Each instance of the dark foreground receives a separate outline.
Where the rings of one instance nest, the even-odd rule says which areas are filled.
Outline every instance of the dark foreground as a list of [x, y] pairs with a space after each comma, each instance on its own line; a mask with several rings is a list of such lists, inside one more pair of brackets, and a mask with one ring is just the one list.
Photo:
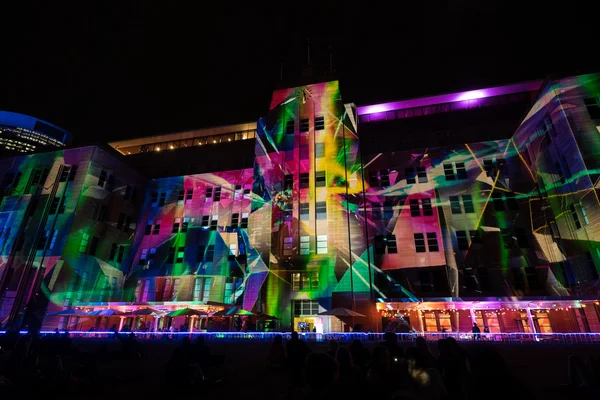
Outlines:
[[[181, 346], [181, 342], [161, 340], [140, 342], [143, 358], [123, 357], [118, 353], [121, 346], [118, 340], [88, 340], [72, 340], [73, 354], [85, 354], [98, 368], [93, 372], [96, 377], [94, 384], [73, 377], [65, 391], [62, 386], [50, 387], [43, 391], [45, 395], [73, 398], [87, 398], [134, 399], [183, 397], [192, 398], [232, 399], [272, 399], [303, 398], [291, 395], [287, 371], [274, 372], [267, 369], [265, 361], [270, 348], [270, 343], [251, 342], [207, 343], [212, 353], [224, 356], [223, 366], [216, 368], [214, 376], [218, 381], [190, 387], [183, 394], [179, 390], [183, 383], [176, 375], [166, 376], [166, 367], [176, 348]], [[583, 358], [591, 354], [600, 355], [600, 345], [517, 344], [499, 344], [459, 343], [468, 352], [477, 352], [485, 346], [490, 346], [502, 356], [511, 371], [528, 390], [526, 396], [515, 392], [513, 399], [521, 398], [546, 400], [575, 398], [582, 399], [598, 398], [584, 391], [561, 386], [567, 382], [567, 359], [572, 353]], [[489, 394], [486, 398], [497, 398], [497, 389], [507, 383], [498, 378], [489, 388]], [[81, 368], [74, 365], [76, 356], [65, 356], [62, 361], [65, 369]], [[328, 343], [307, 343], [313, 352], [326, 352]], [[348, 396], [335, 393], [328, 398], [348, 398]], [[435, 343], [430, 343], [431, 349], [436, 356]], [[26, 386], [27, 378], [17, 384]], [[376, 344], [370, 344], [368, 349], [373, 350]], [[62, 393], [48, 393], [60, 389]], [[409, 345], [400, 343], [405, 350]]]

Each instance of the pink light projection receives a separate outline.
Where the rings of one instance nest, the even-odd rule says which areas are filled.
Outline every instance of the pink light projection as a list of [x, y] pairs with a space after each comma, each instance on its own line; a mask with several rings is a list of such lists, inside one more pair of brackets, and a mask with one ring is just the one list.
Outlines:
[[394, 102], [371, 105], [357, 107], [358, 115], [365, 115], [405, 109], [439, 104], [459, 102], [469, 100], [473, 100], [490, 97], [510, 94], [527, 92], [539, 90], [543, 81], [533, 81], [521, 83], [484, 89], [454, 93], [427, 97], [404, 100]]

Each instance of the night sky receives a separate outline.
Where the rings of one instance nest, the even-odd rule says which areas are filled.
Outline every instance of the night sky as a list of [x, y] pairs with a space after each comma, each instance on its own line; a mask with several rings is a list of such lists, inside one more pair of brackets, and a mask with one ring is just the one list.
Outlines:
[[[271, 93], [280, 78], [280, 67], [283, 60], [284, 79], [296, 76], [307, 55], [307, 38], [311, 37], [313, 62], [325, 70], [329, 68], [329, 47], [333, 55], [334, 67], [341, 82], [344, 101], [365, 104], [540, 78], [553, 74], [569, 74], [600, 71], [600, 65], [593, 62], [597, 52], [597, 24], [592, 19], [594, 13], [571, 2], [556, 10], [547, 2], [527, 11], [523, 1], [514, 6], [487, 1], [454, 2], [452, 8], [435, 2], [422, 2], [410, 7], [402, 1], [368, 2], [369, 7], [360, 7], [353, 2], [329, 2], [311, 9], [310, 2], [280, 2], [279, 9], [257, 6], [258, 2], [245, 2], [245, 8], [236, 8], [232, 2], [202, 7], [179, 7], [166, 2], [152, 9], [147, 2], [113, 2], [120, 7], [112, 8], [108, 2], [79, 1], [66, 6], [53, 2], [43, 5], [20, 2], [16, 5], [0, 5], [0, 109], [32, 115], [72, 131], [76, 144], [149, 135], [254, 120], [267, 112]], [[376, 8], [373, 3], [390, 3]]]

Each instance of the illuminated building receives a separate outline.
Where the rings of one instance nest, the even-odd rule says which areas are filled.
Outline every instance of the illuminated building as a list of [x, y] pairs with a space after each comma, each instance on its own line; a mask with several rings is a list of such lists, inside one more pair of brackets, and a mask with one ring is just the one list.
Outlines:
[[[131, 325], [148, 324], [147, 329], [164, 329], [170, 324], [206, 329], [205, 319], [180, 317], [175, 322], [165, 313], [187, 307], [208, 312], [235, 304], [247, 310], [278, 316], [282, 325], [327, 331], [342, 329], [336, 320], [315, 315], [337, 307], [349, 307], [369, 317], [354, 321], [374, 330], [469, 331], [474, 321], [494, 332], [600, 332], [598, 220], [600, 207], [597, 191], [600, 139], [598, 135], [600, 75], [588, 75], [541, 82], [533, 82], [375, 105], [344, 104], [336, 81], [275, 90], [267, 116], [255, 123], [111, 143], [121, 154], [90, 146], [3, 160], [4, 194], [0, 216], [3, 282], [10, 282], [2, 295], [2, 318], [12, 320], [37, 295], [41, 317], [46, 304], [50, 313], [70, 308], [73, 316], [46, 316], [44, 327]], [[40, 193], [27, 188], [42, 165], [52, 165]], [[150, 307], [156, 311], [147, 320], [141, 315], [110, 316], [108, 309], [129, 313]], [[60, 165], [78, 165], [76, 178], [61, 183]], [[70, 210], [57, 195], [46, 194], [54, 184], [78, 205]], [[26, 206], [36, 198], [37, 210], [64, 210], [60, 216], [47, 218]], [[20, 244], [13, 230], [36, 236]], [[103, 220], [89, 210], [105, 209]]]
[[26, 115], [4, 111], [0, 111], [0, 152], [5, 153], [36, 152], [64, 147], [70, 143], [71, 135], [67, 131], [49, 123]]

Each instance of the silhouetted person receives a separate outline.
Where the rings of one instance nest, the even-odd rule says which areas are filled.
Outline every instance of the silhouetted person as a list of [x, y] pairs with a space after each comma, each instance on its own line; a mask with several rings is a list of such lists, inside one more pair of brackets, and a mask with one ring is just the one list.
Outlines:
[[328, 346], [326, 353], [331, 357], [335, 359], [337, 351], [339, 347], [339, 344], [333, 339], [329, 341]]
[[355, 365], [359, 367], [364, 374], [366, 374], [368, 370], [368, 366], [370, 361], [370, 354], [369, 350], [365, 347], [361, 341], [357, 339], [355, 339], [349, 348]]
[[280, 370], [284, 366], [285, 362], [286, 354], [281, 335], [276, 335], [271, 345], [269, 352], [267, 356], [267, 367], [272, 370]]
[[404, 357], [404, 353], [402, 349], [398, 344], [397, 339], [397, 335], [392, 332], [386, 332], [383, 337], [384, 341], [382, 344], [388, 351], [390, 359], [390, 365], [393, 367], [399, 363]]
[[302, 377], [305, 360], [311, 351], [305, 342], [299, 339], [297, 332], [293, 331], [291, 334], [291, 338], [286, 345], [287, 361], [289, 368], [291, 383], [292, 387], [297, 387], [302, 381]]
[[306, 359], [304, 371], [306, 382], [306, 386], [302, 394], [299, 398], [315, 400], [321, 400], [337, 398], [337, 394], [334, 384], [337, 377], [337, 365], [336, 360], [324, 353], [311, 353]]
[[473, 323], [472, 331], [474, 340], [480, 340], [481, 338], [481, 331], [477, 324], [478, 323]]
[[338, 386], [342, 393], [347, 395], [343, 397], [352, 397], [356, 392], [356, 390], [360, 389], [364, 382], [365, 378], [359, 367], [354, 364], [350, 351], [344, 347], [339, 347], [336, 354], [336, 360], [338, 363]]
[[430, 350], [427, 342], [424, 337], [418, 336], [415, 341], [416, 355], [416, 360], [415, 360], [420, 367], [426, 369], [431, 368], [435, 368], [436, 364], [436, 359]]

